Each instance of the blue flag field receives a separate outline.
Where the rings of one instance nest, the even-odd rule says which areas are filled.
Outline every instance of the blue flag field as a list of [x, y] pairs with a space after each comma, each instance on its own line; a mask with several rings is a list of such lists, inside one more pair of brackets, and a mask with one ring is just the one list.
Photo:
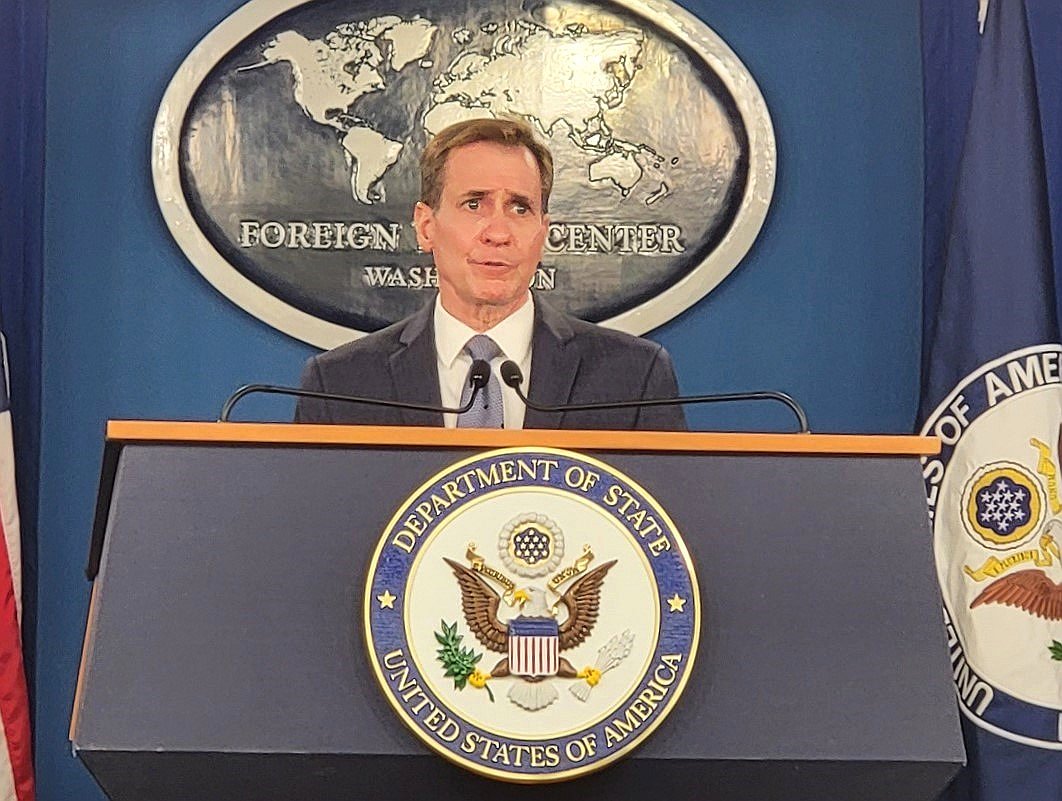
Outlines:
[[[922, 408], [923, 432], [941, 437], [942, 454], [926, 460], [924, 472], [956, 694], [962, 711], [969, 764], [943, 797], [952, 801], [1059, 801], [1062, 797], [1062, 349], [1059, 337], [1048, 169], [1029, 9], [1025, 0], [982, 0], [979, 33], [975, 3], [959, 4], [973, 30], [972, 79], [962, 92], [961, 83], [941, 86], [955, 75], [956, 37], [932, 15], [952, 13], [927, 0], [923, 8], [927, 111], [925, 314]], [[952, 105], [947, 116], [931, 103], [943, 98]], [[933, 159], [934, 146], [955, 155]]]

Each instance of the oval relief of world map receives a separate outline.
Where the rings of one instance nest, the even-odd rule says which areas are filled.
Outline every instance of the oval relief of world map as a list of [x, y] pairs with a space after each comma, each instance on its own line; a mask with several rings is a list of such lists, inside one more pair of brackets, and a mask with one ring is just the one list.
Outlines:
[[596, 3], [503, 0], [438, 4], [394, 0], [384, 3], [255, 0], [236, 11], [203, 39], [178, 70], [161, 103], [153, 138], [153, 174], [160, 207], [179, 246], [203, 275], [236, 304], [288, 334], [321, 347], [333, 346], [401, 319], [427, 301], [437, 282], [430, 256], [418, 252], [410, 219], [419, 191], [418, 157], [426, 142], [446, 125], [471, 117], [514, 115], [526, 118], [552, 151], [557, 165], [548, 242], [532, 286], [561, 310], [639, 335], [670, 319], [712, 290], [744, 257], [764, 221], [774, 184], [775, 148], [770, 118], [756, 84], [732, 51], [706, 25], [675, 4], [626, 0]]

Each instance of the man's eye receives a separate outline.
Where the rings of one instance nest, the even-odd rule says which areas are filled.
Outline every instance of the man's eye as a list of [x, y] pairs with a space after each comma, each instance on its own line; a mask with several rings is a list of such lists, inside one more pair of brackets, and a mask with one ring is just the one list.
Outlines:
[[528, 205], [521, 203], [514, 203], [512, 207], [515, 213], [519, 215], [529, 214], [531, 210]]
[[466, 206], [471, 210], [478, 210], [480, 207], [480, 199], [476, 198], [473, 198], [466, 201]]

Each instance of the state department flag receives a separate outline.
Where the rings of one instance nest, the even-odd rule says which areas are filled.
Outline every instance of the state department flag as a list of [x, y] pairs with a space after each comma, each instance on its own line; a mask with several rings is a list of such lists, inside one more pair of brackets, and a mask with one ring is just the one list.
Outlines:
[[[1060, 347], [1043, 138], [1025, 0], [990, 0], [980, 37], [968, 113], [952, 115], [964, 125], [958, 138], [938, 124], [941, 114], [927, 102], [926, 148], [962, 142], [950, 197], [939, 190], [948, 173], [927, 157], [926, 216], [946, 218], [941, 248], [926, 247], [925, 278], [927, 292], [921, 415], [923, 432], [941, 437], [942, 455], [925, 460], [924, 472], [956, 692], [961, 710], [969, 763], [943, 797], [957, 801], [1060, 801], [1062, 794], [1062, 510]], [[932, 14], [947, 15], [957, 6], [923, 0], [926, 86], [952, 78], [955, 37]]]
[[13, 439], [9, 397], [6, 341], [0, 332], [0, 539], [5, 547], [0, 548], [0, 801], [33, 801], [35, 795], [28, 702], [22, 654], [20, 627], [21, 607], [21, 574], [19, 517], [16, 496]]

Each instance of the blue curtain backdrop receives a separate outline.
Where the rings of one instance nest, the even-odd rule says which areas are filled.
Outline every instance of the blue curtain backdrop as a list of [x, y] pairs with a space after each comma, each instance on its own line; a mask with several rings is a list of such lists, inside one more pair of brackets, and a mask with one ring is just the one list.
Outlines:
[[[278, 333], [236, 308], [202, 279], [175, 245], [158, 211], [149, 169], [150, 131], [164, 88], [190, 49], [243, 0], [50, 0], [48, 21], [41, 467], [40, 471], [37, 744], [38, 796], [42, 801], [96, 801], [103, 796], [70, 750], [67, 734], [89, 590], [83, 573], [98, 473], [104, 420], [121, 417], [211, 419], [234, 386], [251, 381], [291, 383], [312, 349]], [[823, 431], [910, 432], [917, 402], [921, 288], [922, 130], [918, 0], [869, 3], [864, 0], [680, 0], [731, 44], [756, 78], [770, 107], [778, 140], [778, 183], [767, 224], [742, 265], [708, 298], [650, 335], [672, 351], [684, 392], [719, 391], [777, 386], [807, 402], [813, 428]], [[792, 425], [785, 411], [703, 410], [690, 416], [696, 426], [725, 429]], [[353, 0], [350, 6], [384, 8], [386, 1]], [[264, 411], [249, 402], [240, 415], [252, 416]]]
[[7, 338], [22, 538], [24, 650], [31, 700], [34, 693], [34, 667], [37, 600], [37, 510], [40, 438], [42, 239], [44, 140], [45, 54], [47, 4], [44, 0], [3, 0], [0, 4], [0, 31], [4, 31], [0, 57], [0, 156], [0, 320]]

